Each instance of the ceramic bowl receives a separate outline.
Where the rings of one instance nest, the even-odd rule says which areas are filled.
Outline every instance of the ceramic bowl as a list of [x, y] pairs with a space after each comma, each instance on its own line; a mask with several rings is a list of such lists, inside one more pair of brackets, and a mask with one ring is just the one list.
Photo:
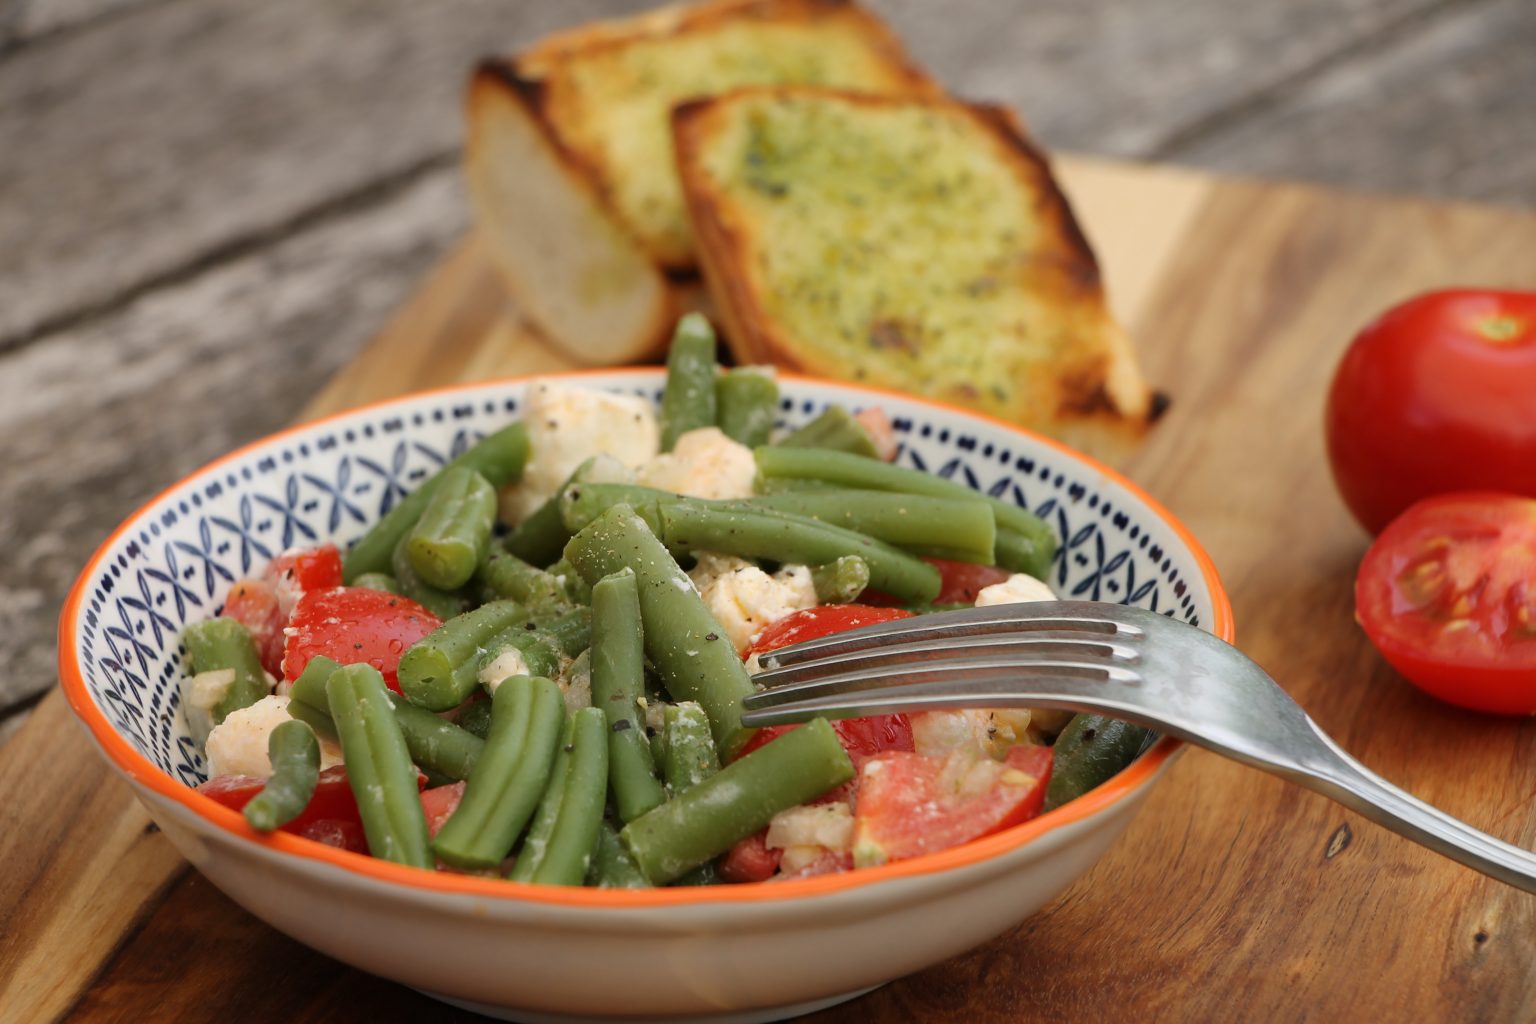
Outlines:
[[[213, 883], [262, 920], [328, 955], [451, 1002], [515, 1020], [636, 1017], [756, 1021], [826, 1006], [965, 951], [1019, 923], [1085, 873], [1128, 824], [1179, 746], [1166, 737], [1127, 770], [1085, 797], [1025, 824], [952, 850], [870, 870], [780, 883], [628, 892], [532, 886], [413, 870], [335, 849], [281, 832], [263, 838], [240, 816], [193, 791], [207, 771], [179, 706], [184, 657], [177, 638], [184, 623], [216, 614], [230, 585], [288, 546], [353, 539], [408, 489], [479, 436], [517, 416], [527, 380], [507, 380], [439, 390], [381, 403], [289, 430], [241, 449], [179, 482], [134, 514], [96, 552], [69, 597], [61, 619], [61, 674], [69, 703], [109, 763], [125, 777], [167, 837]], [[1231, 638], [1231, 612], [1212, 563], [1178, 521], [1122, 476], [1058, 444], [1001, 422], [899, 394], [791, 377], [783, 381], [782, 422], [794, 426], [833, 402], [888, 411], [902, 445], [899, 461], [1026, 506], [1050, 521], [1063, 541], [1049, 581], [1062, 597], [1130, 603], [1169, 614]], [[584, 386], [659, 397], [663, 377], [656, 368], [555, 375]]]

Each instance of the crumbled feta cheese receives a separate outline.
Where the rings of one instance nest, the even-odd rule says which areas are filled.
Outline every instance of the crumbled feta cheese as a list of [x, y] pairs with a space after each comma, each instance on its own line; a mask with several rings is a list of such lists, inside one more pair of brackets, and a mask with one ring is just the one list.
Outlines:
[[685, 432], [677, 441], [672, 452], [659, 455], [639, 470], [638, 482], [644, 485], [694, 497], [710, 499], [739, 499], [753, 496], [756, 473], [756, 463], [751, 449], [727, 437], [715, 426]]
[[183, 703], [190, 733], [195, 743], [203, 744], [214, 727], [213, 711], [226, 695], [236, 676], [235, 669], [230, 668], [201, 672], [187, 680], [183, 697]]
[[616, 476], [621, 483], [655, 456], [659, 447], [659, 429], [652, 403], [636, 396], [626, 396], [542, 381], [528, 387], [523, 418], [529, 436], [530, 458], [518, 483], [503, 493], [502, 516], [512, 523], [520, 522], [547, 500], [584, 460], [603, 453], [615, 459], [619, 468], [595, 472], [593, 480]]
[[1004, 757], [1010, 748], [1022, 742], [1033, 742], [1035, 738], [1030, 729], [1035, 716], [1051, 712], [1022, 708], [1003, 709], [968, 709], [918, 712], [910, 715], [915, 751], [930, 756], [945, 756], [958, 751], [981, 751], [996, 759]]
[[[289, 697], [270, 695], [245, 708], [234, 711], [209, 733], [205, 747], [211, 775], [244, 775], [264, 779], [271, 775], [272, 769], [268, 755], [269, 734], [279, 725], [292, 719], [288, 712]], [[342, 763], [339, 747], [332, 741], [320, 736], [321, 770]]]
[[1027, 574], [1018, 573], [1011, 576], [1006, 580], [981, 589], [978, 593], [975, 603], [975, 607], [985, 607], [1016, 603], [1022, 603], [1038, 601], [1054, 601], [1058, 598], [1047, 584]]
[[529, 666], [520, 650], [509, 647], [481, 668], [478, 674], [479, 681], [488, 693], [493, 694], [503, 681], [514, 676], [530, 674]]
[[854, 818], [849, 804], [840, 801], [823, 804], [797, 806], [779, 813], [771, 819], [765, 840], [769, 848], [787, 849], [797, 847], [812, 847], [835, 852], [845, 851], [851, 848], [854, 830]]
[[805, 566], [787, 565], [771, 576], [751, 562], [736, 557], [704, 552], [699, 555], [697, 564], [689, 576], [707, 607], [724, 629], [735, 649], [740, 650], [746, 647], [757, 633], [774, 621], [795, 611], [816, 606], [817, 600], [809, 569]]

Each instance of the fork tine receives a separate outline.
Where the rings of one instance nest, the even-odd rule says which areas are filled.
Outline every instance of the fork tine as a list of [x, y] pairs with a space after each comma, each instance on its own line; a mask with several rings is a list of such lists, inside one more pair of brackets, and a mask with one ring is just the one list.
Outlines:
[[883, 645], [877, 648], [828, 655], [761, 672], [753, 679], [761, 686], [774, 687], [844, 669], [903, 664], [917, 666], [928, 662], [1009, 655], [1055, 655], [1081, 659], [1099, 659], [1109, 662], [1134, 663], [1139, 656], [1134, 648], [1108, 639], [1083, 640], [1080, 634], [1052, 631], [1039, 633], [999, 634], [970, 639], [961, 648], [949, 637]]
[[[1082, 681], [1100, 688], [1116, 683], [1134, 685], [1141, 679], [1134, 670], [1104, 660], [1086, 659], [1077, 661], [1046, 655], [1015, 654], [1002, 656], [956, 657], [940, 661], [918, 663], [894, 670], [881, 666], [862, 667], [780, 685], [746, 697], [743, 706], [751, 711], [833, 696], [859, 694], [861, 698], [877, 691], [895, 691], [926, 684], [942, 684], [953, 690], [964, 688], [976, 705], [976, 695], [1010, 685], [1019, 686], [1038, 679]], [[775, 673], [765, 673], [761, 678], [772, 684]]]
[[1003, 633], [1054, 632], [1076, 634], [1082, 639], [1107, 636], [1137, 637], [1143, 634], [1138, 627], [1108, 619], [1100, 606], [1079, 602], [1033, 602], [926, 614], [877, 624], [795, 644], [760, 656], [760, 661], [768, 668], [782, 667], [821, 657], [846, 654], [899, 642], [944, 641], [956, 642]]

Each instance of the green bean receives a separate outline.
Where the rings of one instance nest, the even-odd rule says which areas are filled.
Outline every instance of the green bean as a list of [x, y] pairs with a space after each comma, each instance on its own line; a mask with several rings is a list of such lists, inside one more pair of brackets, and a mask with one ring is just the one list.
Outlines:
[[486, 600], [506, 599], [515, 600], [535, 614], [567, 611], [572, 603], [566, 588], [557, 577], [527, 562], [510, 552], [493, 548], [476, 570], [475, 578]]
[[689, 313], [679, 320], [672, 338], [667, 361], [667, 377], [660, 408], [660, 451], [670, 453], [681, 435], [691, 430], [714, 426], [717, 418], [715, 385], [716, 369], [716, 339], [712, 327], [701, 313]]
[[583, 461], [543, 504], [515, 527], [503, 542], [505, 550], [536, 566], [547, 566], [559, 558], [572, 533], [562, 522], [559, 497], [570, 485], [594, 481], [610, 481], [623, 479], [627, 469], [611, 456], [600, 454]]
[[[538, 628], [535, 623], [528, 621], [513, 624], [486, 641], [483, 652], [478, 657], [477, 677], [491, 692], [501, 681], [494, 676], [530, 675], [554, 677], [559, 673], [562, 663], [561, 650], [547, 631]], [[507, 671], [490, 672], [491, 666], [501, 660], [510, 651], [515, 651], [520, 661], [514, 660]]]
[[429, 585], [446, 590], [456, 589], [469, 581], [487, 552], [497, 513], [496, 490], [485, 478], [472, 470], [456, 467], [443, 470], [438, 487], [409, 534], [406, 548], [413, 570]]
[[318, 781], [320, 750], [315, 733], [301, 721], [285, 721], [272, 729], [268, 739], [268, 753], [272, 771], [262, 790], [245, 805], [243, 812], [248, 823], [258, 831], [269, 832], [292, 820], [304, 811], [313, 795]]
[[980, 494], [964, 499], [852, 489], [754, 497], [743, 505], [804, 516], [862, 533], [913, 553], [957, 561], [992, 565], [996, 532], [993, 512]]
[[350, 585], [357, 588], [367, 589], [396, 594], [402, 594], [399, 585], [392, 575], [381, 572], [361, 573]]
[[664, 707], [665, 756], [662, 763], [668, 792], [675, 796], [689, 789], [720, 771], [719, 757], [710, 736], [708, 720], [700, 706], [693, 702], [682, 702]]
[[467, 778], [483, 748], [483, 740], [456, 724], [412, 704], [404, 697], [391, 693], [391, 700], [413, 762], [424, 770], [435, 772], [452, 782]]
[[581, 885], [586, 876], [603, 819], [608, 775], [608, 753], [605, 717], [601, 710], [589, 707], [576, 711], [571, 717], [564, 746], [556, 755], [555, 767], [537, 816], [510, 875], [511, 880], [556, 885]]
[[235, 676], [213, 710], [213, 723], [219, 724], [230, 714], [255, 703], [267, 695], [271, 688], [254, 641], [248, 629], [237, 620], [225, 616], [191, 623], [183, 631], [182, 636], [192, 675], [219, 670], [232, 670]]
[[591, 588], [570, 563], [562, 557], [547, 567], [546, 571], [555, 578], [571, 603], [575, 605], [591, 605]]
[[460, 868], [487, 868], [499, 865], [522, 833], [547, 786], [562, 731], [565, 704], [558, 686], [549, 679], [520, 676], [503, 681], [492, 700], [491, 726], [482, 751], [468, 779], [461, 803], [439, 832], [432, 847], [441, 859]]
[[847, 555], [838, 558], [832, 562], [811, 567], [812, 580], [818, 602], [822, 604], [849, 604], [857, 600], [869, 584], [870, 575], [867, 563], [859, 556]]
[[[422, 482], [415, 490], [406, 495], [345, 553], [343, 560], [343, 576], [349, 583], [366, 572], [390, 572], [393, 552], [415, 525], [441, 483], [443, 475], [441, 471]], [[526, 428], [519, 421], [488, 436], [443, 468], [462, 468], [476, 471], [496, 489], [520, 478], [527, 459], [529, 446]]]
[[591, 685], [593, 706], [603, 710], [607, 725], [609, 780], [619, 820], [627, 822], [665, 801], [666, 794], [656, 776], [637, 701], [644, 692], [644, 650], [638, 590], [634, 572], [627, 568], [601, 579], [593, 588], [593, 629], [591, 649]]
[[1055, 742], [1052, 772], [1045, 794], [1045, 809], [1049, 810], [1082, 796], [1121, 771], [1137, 757], [1149, 732], [1146, 728], [1099, 715], [1077, 714], [1064, 728]]
[[882, 542], [844, 528], [787, 513], [755, 510], [743, 503], [711, 505], [695, 501], [682, 501], [658, 507], [663, 539], [670, 550], [722, 552], [747, 558], [820, 565], [846, 555], [858, 555], [868, 564], [871, 586], [904, 601], [922, 602], [934, 599], [942, 586], [938, 570], [914, 556]]
[[772, 369], [768, 367], [738, 367], [719, 375], [715, 383], [718, 425], [726, 436], [749, 448], [767, 443], [775, 421], [779, 391]]
[[751, 733], [740, 725], [741, 701], [754, 690], [750, 678], [724, 630], [703, 603], [695, 587], [653, 533], [628, 505], [617, 505], [573, 537], [564, 554], [590, 584], [627, 566], [636, 572], [646, 654], [674, 698], [698, 701], [708, 714], [716, 744], [727, 757], [735, 752]]
[[337, 737], [335, 722], [330, 718], [326, 683], [332, 673], [340, 667], [339, 663], [325, 656], [315, 656], [309, 660], [290, 688], [288, 709], [290, 716], [306, 723], [318, 735], [333, 739]]
[[[668, 491], [631, 484], [605, 484], [591, 483], [568, 488], [560, 495], [562, 520], [573, 534], [587, 527], [611, 508], [620, 504], [628, 504], [638, 512], [645, 507], [682, 500], [681, 496]], [[654, 532], [655, 524], [642, 514]]]
[[514, 602], [499, 600], [450, 619], [406, 650], [400, 659], [397, 671], [401, 690], [411, 702], [432, 711], [445, 711], [458, 706], [473, 692], [478, 683], [479, 655], [488, 640], [525, 615], [523, 609]]
[[[977, 492], [942, 477], [830, 450], [766, 446], [755, 449], [759, 473], [764, 480], [780, 478], [815, 480], [852, 488], [975, 500]], [[1055, 553], [1056, 541], [1048, 526], [1035, 515], [1016, 505], [996, 498], [986, 497], [996, 519], [998, 544], [994, 553], [996, 564], [1012, 571], [1042, 576]], [[1017, 535], [1020, 540], [1003, 540], [1007, 534]]]
[[455, 721], [458, 726], [481, 740], [485, 739], [489, 731], [491, 708], [489, 694], [479, 699], [474, 699], [462, 706], [457, 713]]
[[655, 884], [666, 884], [729, 849], [734, 843], [762, 829], [779, 812], [808, 801], [852, 778], [856, 772], [835, 731], [824, 719], [815, 719], [727, 765], [719, 772], [623, 827], [621, 839], [648, 880]]
[[463, 613], [468, 608], [468, 601], [462, 593], [433, 587], [420, 577], [411, 564], [408, 554], [409, 533], [397, 545], [392, 558], [392, 565], [397, 588], [402, 595], [419, 604], [439, 618], [445, 621]]
[[434, 867], [427, 826], [418, 792], [417, 775], [381, 674], [369, 664], [353, 664], [336, 669], [326, 681], [329, 709], [339, 734], [349, 783], [356, 799], [370, 853], [379, 858], [426, 869]]
[[599, 833], [587, 879], [587, 884], [596, 888], [613, 889], [641, 889], [651, 887], [620, 841], [616, 830], [605, 822], [600, 825]]
[[819, 415], [778, 442], [780, 446], [835, 450], [870, 459], [880, 459], [879, 451], [869, 433], [845, 407], [835, 404], [829, 406]]

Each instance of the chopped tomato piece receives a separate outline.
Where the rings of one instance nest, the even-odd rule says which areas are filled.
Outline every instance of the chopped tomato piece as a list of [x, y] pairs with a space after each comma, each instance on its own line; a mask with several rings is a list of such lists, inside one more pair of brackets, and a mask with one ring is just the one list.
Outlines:
[[323, 844], [357, 853], [365, 854], [369, 853], [364, 829], [359, 821], [336, 819], [321, 819], [309, 823], [302, 828], [293, 831], [298, 835]]
[[869, 407], [855, 414], [854, 418], [869, 436], [880, 458], [888, 462], [894, 460], [899, 452], [899, 445], [892, 422], [884, 410], [878, 407]]
[[256, 646], [263, 668], [274, 677], [281, 676], [284, 644], [284, 630], [287, 620], [273, 584], [267, 580], [251, 578], [236, 582], [227, 597], [221, 615], [238, 621], [249, 631]]
[[737, 842], [721, 859], [718, 866], [718, 872], [721, 878], [728, 882], [737, 883], [760, 882], [768, 879], [777, 871], [782, 854], [781, 850], [768, 848], [766, 844], [767, 829]]
[[794, 612], [779, 619], [767, 626], [747, 649], [746, 655], [765, 653], [782, 647], [861, 627], [908, 617], [913, 613], [897, 608], [873, 607], [860, 604], [823, 605]]
[[341, 556], [335, 545], [327, 544], [318, 547], [305, 549], [293, 548], [280, 553], [267, 567], [264, 577], [274, 587], [285, 621], [303, 594], [310, 591], [338, 587], [343, 584]]
[[459, 782], [424, 790], [420, 795], [430, 835], [434, 837], [458, 807], [465, 789], [465, 782]]
[[305, 593], [295, 607], [286, 634], [285, 652], [282, 664], [284, 679], [295, 680], [313, 656], [325, 655], [342, 664], [369, 663], [379, 670], [388, 686], [398, 691], [397, 669], [400, 656], [411, 645], [441, 625], [441, 621], [422, 606], [402, 596], [361, 588], [336, 587]]
[[986, 587], [1008, 580], [1012, 575], [1009, 571], [997, 567], [933, 558], [923, 558], [941, 572], [941, 589], [934, 602], [938, 604], [974, 604], [980, 591]]
[[944, 850], [1028, 820], [1040, 812], [1050, 774], [1052, 751], [1047, 747], [1024, 745], [1013, 748], [1003, 763], [965, 751], [941, 759], [913, 753], [888, 752], [868, 760], [861, 769], [855, 818], [854, 859], [857, 866], [866, 867]]

